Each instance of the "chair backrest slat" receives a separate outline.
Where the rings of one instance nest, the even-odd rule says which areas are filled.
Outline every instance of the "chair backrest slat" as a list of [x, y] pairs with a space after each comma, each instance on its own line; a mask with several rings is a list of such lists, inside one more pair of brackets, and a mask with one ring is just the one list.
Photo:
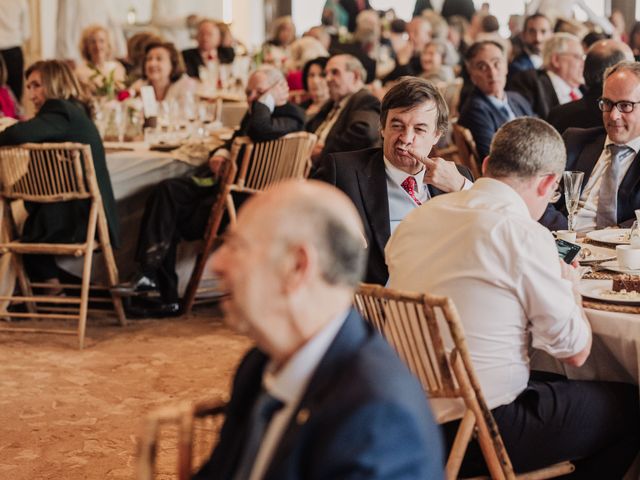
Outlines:
[[310, 156], [317, 139], [316, 135], [305, 132], [296, 132], [268, 142], [250, 143], [244, 137], [236, 140], [246, 145], [236, 182], [237, 187], [260, 191], [287, 178], [303, 178], [307, 175], [310, 163]]
[[43, 144], [27, 144], [0, 148], [0, 190], [5, 198], [12, 200], [24, 200], [45, 203], [84, 199], [90, 199], [92, 190], [97, 188], [89, 178], [96, 180], [90, 146], [72, 143], [45, 143]]

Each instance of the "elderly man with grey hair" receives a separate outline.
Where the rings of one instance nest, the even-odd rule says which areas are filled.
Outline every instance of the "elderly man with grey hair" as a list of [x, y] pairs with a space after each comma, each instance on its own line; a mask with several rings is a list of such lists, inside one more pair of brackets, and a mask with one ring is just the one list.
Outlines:
[[[582, 308], [573, 268], [560, 260], [551, 232], [537, 222], [553, 195], [565, 166], [566, 155], [561, 136], [543, 120], [525, 117], [513, 120], [498, 130], [483, 165], [484, 177], [478, 180], [471, 189], [438, 197], [410, 213], [392, 235], [385, 251], [390, 274], [389, 287], [449, 296], [453, 299], [460, 313], [470, 354], [488, 405], [492, 411], [515, 469], [521, 473], [566, 460], [575, 461], [577, 478], [621, 478], [638, 452], [640, 441], [640, 421], [637, 386], [611, 382], [571, 381], [562, 376], [529, 371], [529, 346], [541, 350], [572, 366], [581, 366], [589, 356], [591, 345], [591, 330]], [[438, 400], [431, 402], [437, 419], [443, 423], [446, 439], [451, 447], [461, 414], [460, 405], [451, 401]], [[478, 445], [474, 444], [465, 456], [462, 475], [475, 476], [485, 469]]]
[[583, 71], [585, 55], [580, 40], [572, 34], [560, 32], [555, 34], [545, 42], [542, 51], [543, 65], [541, 69], [517, 72], [510, 80], [508, 88], [521, 94], [531, 105], [535, 113], [541, 118], [546, 119], [552, 107], [582, 98], [581, 86], [584, 82]]
[[307, 479], [443, 480], [443, 456], [440, 435], [431, 415], [423, 390], [385, 341], [351, 307], [354, 291], [363, 274], [366, 254], [358, 214], [348, 198], [334, 187], [318, 182], [287, 181], [246, 202], [220, 248], [212, 255], [211, 268], [228, 294], [222, 302], [225, 322], [256, 342], [238, 368], [220, 437], [211, 457], [193, 480], [240, 479], [289, 480]]
[[158, 317], [178, 315], [181, 309], [178, 294], [178, 279], [175, 270], [176, 250], [179, 239], [196, 240], [203, 237], [211, 207], [218, 193], [216, 175], [221, 162], [228, 157], [231, 144], [236, 136], [248, 136], [255, 142], [274, 140], [288, 133], [303, 130], [304, 112], [298, 107], [288, 102], [288, 87], [281, 70], [269, 65], [262, 65], [250, 75], [246, 91], [249, 108], [233, 138], [222, 147], [213, 152], [209, 162], [187, 176], [164, 180], [155, 187], [147, 201], [141, 224], [136, 256], [140, 268], [127, 283], [120, 285], [117, 289], [120, 293], [129, 295], [159, 290], [160, 301], [136, 295], [127, 308], [129, 316]]

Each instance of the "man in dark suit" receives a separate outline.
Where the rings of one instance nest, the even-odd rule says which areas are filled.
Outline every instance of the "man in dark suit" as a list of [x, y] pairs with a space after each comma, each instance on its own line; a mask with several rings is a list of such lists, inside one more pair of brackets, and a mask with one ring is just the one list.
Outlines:
[[365, 281], [384, 285], [389, 277], [384, 255], [384, 248], [393, 230], [409, 212], [432, 197], [447, 192], [471, 186], [471, 173], [464, 167], [457, 167], [452, 163], [439, 158], [428, 158], [430, 152], [448, 126], [448, 117], [446, 103], [434, 84], [420, 78], [407, 77], [390, 89], [383, 99], [380, 122], [384, 148], [376, 148], [347, 153], [338, 153], [330, 155], [323, 161], [314, 176], [318, 179], [331, 183], [346, 193], [356, 206], [363, 223], [369, 256]]
[[557, 33], [545, 42], [543, 49], [543, 69], [521, 71], [514, 75], [510, 81], [508, 89], [518, 92], [525, 97], [532, 107], [533, 111], [541, 118], [546, 119], [551, 108], [557, 105], [577, 100], [583, 96], [580, 87], [583, 83], [584, 52], [579, 39], [573, 35], [566, 33]]
[[364, 87], [366, 72], [360, 61], [351, 55], [345, 54], [340, 54], [331, 57], [325, 67], [325, 71], [331, 99], [306, 125], [306, 130], [315, 133], [318, 137], [318, 141], [312, 153], [312, 159], [316, 162], [333, 152], [352, 151], [375, 146], [379, 141], [378, 127], [380, 108], [380, 101]]
[[553, 32], [550, 20], [543, 14], [537, 13], [526, 17], [522, 34], [523, 47], [522, 52], [513, 59], [509, 66], [509, 76], [521, 71], [540, 68], [542, 65], [542, 58], [541, 53], [544, 42], [550, 38]]
[[204, 19], [198, 23], [196, 41], [197, 39], [198, 47], [181, 51], [185, 65], [186, 72], [190, 77], [199, 78], [199, 67], [205, 66], [210, 62], [216, 62], [220, 64], [225, 64], [232, 63], [235, 57], [235, 53], [232, 47], [224, 47], [220, 45], [221, 39], [221, 32], [216, 22], [209, 19]]
[[561, 105], [552, 108], [547, 119], [549, 123], [557, 129], [561, 134], [569, 128], [590, 128], [602, 126], [602, 113], [598, 107], [598, 100], [602, 93], [603, 76], [606, 69], [623, 60], [633, 61], [634, 57], [630, 47], [621, 41], [608, 39], [596, 42], [589, 49], [585, 60], [584, 73], [586, 92], [582, 98], [576, 101]]
[[250, 350], [238, 368], [220, 437], [210, 459], [193, 478], [199, 480], [260, 478], [270, 480], [357, 478], [370, 479], [443, 479], [441, 439], [421, 388], [386, 342], [349, 307], [362, 275], [365, 261], [360, 221], [352, 204], [339, 190], [319, 182], [288, 181], [247, 202], [223, 244], [212, 256], [211, 268], [229, 295], [221, 302], [226, 323], [253, 338], [257, 347]]
[[[606, 71], [601, 106], [604, 128], [580, 129], [569, 128], [563, 136], [567, 150], [567, 170], [576, 170], [585, 172], [578, 210], [576, 217], [576, 230], [585, 231], [617, 225], [629, 226], [635, 218], [635, 210], [640, 208], [640, 108], [636, 105], [640, 100], [640, 63], [623, 61]], [[552, 229], [564, 229], [567, 225], [565, 204], [562, 200], [554, 208], [547, 211], [541, 223]]]
[[[177, 245], [181, 239], [194, 240], [203, 238], [212, 205], [220, 192], [217, 180], [217, 171], [222, 161], [230, 156], [232, 140], [214, 152], [208, 162], [186, 176], [164, 180], [156, 186], [147, 200], [141, 223], [136, 255], [139, 271], [126, 283], [119, 286], [118, 291], [123, 294], [140, 293], [147, 291], [160, 291], [160, 300], [138, 296], [132, 300], [132, 304], [127, 307], [129, 315], [143, 318], [170, 316], [181, 314], [178, 292], [178, 278], [175, 268]], [[247, 86], [247, 97], [250, 107], [234, 136], [248, 135], [254, 142], [274, 140], [288, 133], [300, 131], [304, 124], [304, 112], [298, 107], [288, 102], [288, 87], [281, 70], [269, 65], [263, 65], [251, 74]]]
[[517, 92], [504, 91], [507, 77], [507, 66], [505, 54], [501, 45], [493, 40], [487, 40], [474, 43], [467, 52], [465, 61], [471, 80], [475, 87], [463, 106], [458, 120], [459, 124], [470, 130], [475, 142], [480, 161], [488, 155], [491, 141], [496, 131], [506, 122], [521, 116], [533, 116], [533, 111], [527, 101]]

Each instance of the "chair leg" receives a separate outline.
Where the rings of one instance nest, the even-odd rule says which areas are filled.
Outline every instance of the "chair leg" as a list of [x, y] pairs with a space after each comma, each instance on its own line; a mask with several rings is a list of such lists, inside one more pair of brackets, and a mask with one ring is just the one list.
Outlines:
[[461, 421], [446, 464], [446, 476], [447, 480], [455, 480], [458, 476], [464, 456], [471, 438], [476, 422], [475, 416], [471, 410], [467, 410]]
[[121, 326], [127, 326], [126, 315], [124, 309], [122, 299], [119, 295], [115, 294], [112, 290], [119, 282], [117, 266], [109, 238], [107, 223], [101, 208], [98, 214], [98, 234], [100, 243], [102, 248], [104, 261], [108, 276], [108, 285], [110, 289], [110, 293], [116, 315]]

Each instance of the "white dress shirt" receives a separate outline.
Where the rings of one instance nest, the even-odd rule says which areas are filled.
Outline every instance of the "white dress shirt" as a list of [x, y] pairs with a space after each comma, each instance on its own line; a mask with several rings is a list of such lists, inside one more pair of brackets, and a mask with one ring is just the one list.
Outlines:
[[564, 80], [552, 71], [547, 70], [546, 72], [550, 79], [559, 101], [559, 104], [563, 104], [568, 103], [574, 100], [571, 96], [572, 90], [577, 97], [577, 98], [581, 98], [582, 94], [578, 88], [573, 88]]
[[[489, 178], [479, 178], [470, 190], [439, 196], [409, 214], [395, 231], [384, 250], [389, 270], [391, 288], [449, 296], [453, 299], [460, 314], [470, 354], [489, 408], [509, 404], [526, 388], [529, 378], [529, 338], [533, 346], [559, 358], [569, 357], [583, 351], [589, 339], [590, 331], [574, 298], [571, 282], [561, 277], [560, 262], [553, 237], [547, 229], [531, 218], [528, 208], [518, 193], [505, 183]], [[463, 406], [457, 401], [435, 400], [431, 403], [439, 423], [462, 416]], [[445, 345], [449, 350], [452, 344], [449, 335], [444, 334]]]
[[27, 0], [0, 0], [0, 12], [3, 12], [0, 16], [0, 49], [7, 49], [20, 46], [30, 38], [30, 25], [29, 6]]
[[[587, 232], [596, 229], [596, 217], [598, 205], [600, 188], [603, 175], [610, 165], [612, 156], [608, 146], [614, 143], [607, 136], [605, 140], [605, 147], [596, 163], [580, 197], [579, 208], [576, 217], [576, 231], [581, 232]], [[625, 144], [633, 150], [633, 154], [629, 154], [621, 160], [620, 177], [619, 175], [618, 187], [620, 186], [629, 168], [640, 151], [640, 136]]]
[[276, 449], [292, 417], [296, 412], [303, 395], [312, 376], [348, 316], [347, 311], [334, 319], [292, 356], [288, 362], [276, 371], [274, 363], [267, 364], [263, 376], [263, 386], [268, 393], [284, 403], [284, 407], [275, 413], [265, 433], [261, 446], [257, 453], [255, 462], [249, 480], [259, 480], [263, 478], [270, 464]]
[[[413, 176], [416, 181], [417, 190], [415, 193], [417, 199], [423, 204], [431, 198], [428, 186], [424, 181], [425, 170], [423, 167], [416, 175], [410, 175], [394, 166], [389, 160], [384, 157], [389, 208], [390, 226], [390, 232], [393, 233], [395, 229], [408, 213], [418, 206], [414, 200], [401, 185], [409, 176]], [[465, 190], [471, 188], [472, 182], [465, 178], [462, 189]]]

